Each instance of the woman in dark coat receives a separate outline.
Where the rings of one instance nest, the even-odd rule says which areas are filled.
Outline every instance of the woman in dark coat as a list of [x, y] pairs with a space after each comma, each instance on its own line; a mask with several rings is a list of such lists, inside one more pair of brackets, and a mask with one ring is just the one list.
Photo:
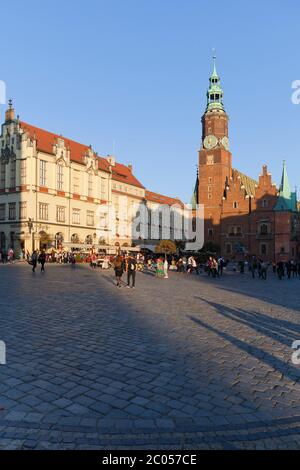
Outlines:
[[116, 286], [121, 288], [121, 280], [124, 270], [124, 266], [123, 259], [121, 255], [117, 255], [114, 262], [114, 268], [117, 281], [117, 282]]

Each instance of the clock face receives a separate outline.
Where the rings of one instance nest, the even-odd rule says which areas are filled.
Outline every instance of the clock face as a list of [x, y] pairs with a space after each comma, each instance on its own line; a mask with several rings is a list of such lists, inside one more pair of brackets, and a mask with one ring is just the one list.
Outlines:
[[217, 138], [213, 135], [210, 135], [206, 136], [203, 143], [205, 148], [207, 149], [211, 149], [215, 147], [217, 144]]
[[227, 137], [226, 136], [221, 139], [221, 143], [226, 150], [230, 149], [229, 148], [229, 141]]

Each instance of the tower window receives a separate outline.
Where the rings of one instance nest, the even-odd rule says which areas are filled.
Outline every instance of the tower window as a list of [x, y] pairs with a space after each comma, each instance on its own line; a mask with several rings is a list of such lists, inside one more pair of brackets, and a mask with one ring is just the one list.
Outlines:
[[235, 201], [233, 204], [233, 208], [236, 209], [238, 208], [238, 202]]
[[263, 236], [263, 234], [268, 234], [268, 225], [266, 224], [261, 224], [260, 227], [260, 232]]
[[263, 255], [267, 255], [267, 244], [263, 243], [260, 245], [260, 254]]

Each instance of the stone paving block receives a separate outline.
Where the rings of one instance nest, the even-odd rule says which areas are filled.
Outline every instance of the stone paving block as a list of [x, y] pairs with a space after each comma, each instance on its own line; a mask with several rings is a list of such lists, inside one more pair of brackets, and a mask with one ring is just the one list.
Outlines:
[[[111, 444], [121, 448], [152, 446], [181, 445], [183, 438], [187, 447], [195, 448], [290, 448], [299, 444], [300, 411], [299, 398], [300, 369], [291, 365], [289, 345], [294, 337], [300, 336], [299, 299], [299, 279], [279, 283], [270, 275], [267, 291], [263, 282], [227, 272], [218, 283], [203, 275], [186, 277], [171, 273], [166, 284], [143, 274], [137, 273], [137, 288], [129, 299], [124, 289], [117, 293], [111, 282], [112, 271], [91, 271], [88, 266], [77, 266], [74, 272], [67, 266], [47, 265], [47, 288], [41, 308], [39, 292], [44, 288], [44, 278], [28, 276], [28, 265], [19, 263], [9, 267], [0, 265], [0, 294], [4, 300], [6, 290], [22, 278], [22, 289], [0, 310], [0, 329], [12, 351], [9, 364], [1, 369], [0, 398], [0, 448], [78, 448], [82, 446], [105, 449], [111, 437], [99, 441], [99, 436], [113, 436], [119, 429], [120, 437]], [[143, 438], [127, 438], [129, 432], [142, 433]], [[197, 436], [199, 429], [209, 432], [209, 436]], [[284, 424], [281, 420], [289, 417], [295, 419]], [[103, 422], [94, 434], [98, 420]], [[168, 294], [168, 308], [163, 307]], [[180, 438], [172, 436], [172, 432], [181, 434]], [[31, 302], [32, 295], [38, 300]]]

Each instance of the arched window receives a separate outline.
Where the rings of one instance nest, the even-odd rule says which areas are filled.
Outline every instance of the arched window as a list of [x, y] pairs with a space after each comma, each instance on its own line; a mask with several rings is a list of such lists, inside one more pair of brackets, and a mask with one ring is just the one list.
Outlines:
[[0, 232], [0, 243], [1, 249], [5, 249], [6, 243], [6, 239], [5, 234], [4, 232]]
[[85, 241], [86, 244], [91, 244], [93, 243], [93, 239], [92, 235], [87, 235]]
[[39, 232], [40, 240], [40, 250], [44, 250], [47, 249], [49, 241], [49, 237], [47, 233], [45, 231], [41, 231]]
[[78, 244], [79, 242], [79, 238], [78, 233], [77, 235], [76, 233], [72, 235], [71, 238], [71, 242], [75, 244]]
[[100, 237], [98, 241], [98, 244], [101, 245], [105, 245], [106, 243], [105, 238], [104, 237]]
[[264, 223], [260, 225], [260, 232], [263, 236], [264, 235], [268, 234], [268, 225]]

